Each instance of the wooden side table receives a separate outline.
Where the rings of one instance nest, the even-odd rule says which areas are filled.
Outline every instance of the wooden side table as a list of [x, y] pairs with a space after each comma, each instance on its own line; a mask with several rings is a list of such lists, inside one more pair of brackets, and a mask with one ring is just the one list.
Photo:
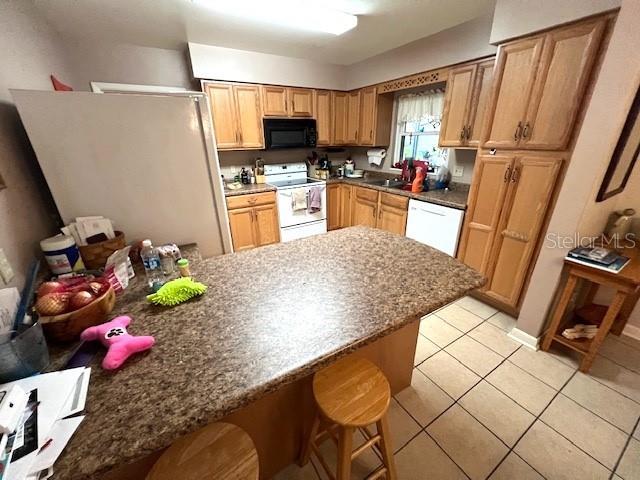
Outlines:
[[[640, 250], [637, 246], [617, 250], [621, 254], [628, 257], [632, 260], [617, 274], [565, 260], [564, 265], [568, 276], [557, 305], [552, 315], [550, 325], [541, 346], [542, 350], [547, 351], [553, 341], [560, 343], [583, 355], [579, 371], [588, 372], [602, 343], [610, 331], [615, 334], [620, 335], [635, 305], [640, 297]], [[614, 296], [599, 324], [596, 336], [591, 339], [582, 338], [573, 340], [561, 336], [561, 331], [570, 326], [563, 323], [565, 312], [574, 292], [580, 281], [586, 281], [591, 283], [586, 302], [592, 301], [599, 286], [603, 285], [611, 287], [616, 290]]]

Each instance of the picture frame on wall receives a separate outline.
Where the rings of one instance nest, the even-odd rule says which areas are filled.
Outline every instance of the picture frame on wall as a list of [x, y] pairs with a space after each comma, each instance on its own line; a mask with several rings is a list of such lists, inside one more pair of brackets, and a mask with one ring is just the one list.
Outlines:
[[597, 196], [596, 201], [601, 202], [623, 191], [630, 177], [632, 170], [637, 162], [640, 151], [640, 87], [639, 87], [632, 104], [617, 144], [614, 151]]

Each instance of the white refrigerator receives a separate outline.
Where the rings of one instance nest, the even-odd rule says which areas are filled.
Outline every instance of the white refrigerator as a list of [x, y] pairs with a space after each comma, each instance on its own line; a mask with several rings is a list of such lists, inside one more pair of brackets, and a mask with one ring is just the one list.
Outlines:
[[78, 216], [102, 215], [114, 221], [116, 229], [124, 232], [128, 241], [150, 238], [155, 244], [172, 243], [180, 244], [197, 243], [203, 256], [207, 257], [233, 251], [212, 123], [207, 97], [199, 92], [179, 94], [107, 94], [83, 92], [59, 92], [12, 90], [12, 95], [62, 219], [66, 224]]

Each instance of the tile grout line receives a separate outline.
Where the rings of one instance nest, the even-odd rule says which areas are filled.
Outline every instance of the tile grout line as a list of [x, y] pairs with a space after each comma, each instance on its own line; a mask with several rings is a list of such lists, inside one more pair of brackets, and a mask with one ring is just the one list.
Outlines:
[[[509, 448], [509, 450], [505, 456], [498, 464], [494, 469], [489, 475], [489, 478], [499, 466], [515, 448], [526, 434], [539, 419], [541, 415], [545, 412], [554, 400], [560, 393], [560, 392], [576, 374], [577, 369], [565, 382], [561, 388], [557, 390], [555, 394], [550, 400], [540, 413], [536, 416], [534, 420], [517, 439], [513, 446]], [[518, 456], [526, 463], [538, 473], [541, 474], [523, 458], [519, 454]], [[516, 454], [518, 452], [513, 452]], [[555, 431], [554, 429], [551, 430]], [[533, 377], [536, 378], [538, 377]], [[558, 433], [560, 432], [555, 432]]]
[[631, 434], [629, 435], [623, 448], [611, 472], [610, 479], [613, 479], [613, 476], [616, 475], [616, 471], [618, 468], [621, 461], [633, 438], [633, 434], [638, 427], [640, 423], [640, 416], [635, 424]]
[[[437, 420], [455, 405], [457, 405], [470, 415], [475, 420], [486, 429], [501, 442], [504, 443], [493, 431], [488, 428], [460, 404], [457, 402], [466, 395], [485, 379], [485, 377], [489, 375], [507, 360], [515, 351], [508, 356], [503, 358], [504, 359], [483, 377], [479, 376], [479, 380], [475, 383], [472, 386], [456, 399], [452, 397], [445, 392], [450, 398], [454, 400], [452, 404], [444, 410], [427, 424], [423, 429], [424, 433], [428, 435], [436, 444], [452, 461], [463, 473], [468, 478], [470, 478], [462, 467], [456, 462], [427, 430], [427, 428], [437, 421]], [[421, 371], [428, 379], [442, 390], [436, 382]], [[452, 355], [445, 351], [451, 357], [466, 368], [466, 366]], [[494, 469], [500, 465], [504, 459], [504, 457], [496, 466]]]

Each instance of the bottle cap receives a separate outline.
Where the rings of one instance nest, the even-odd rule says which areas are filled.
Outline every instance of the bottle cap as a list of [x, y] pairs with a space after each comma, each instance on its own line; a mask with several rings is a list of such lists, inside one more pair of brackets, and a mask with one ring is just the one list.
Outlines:
[[186, 259], [183, 258], [179, 260], [178, 259], [177, 264], [179, 266], [183, 266], [181, 267], [187, 266], [189, 265], [189, 261]]
[[152, 243], [150, 239], [146, 239], [142, 241], [142, 246], [145, 247], [149, 247], [153, 244]]

